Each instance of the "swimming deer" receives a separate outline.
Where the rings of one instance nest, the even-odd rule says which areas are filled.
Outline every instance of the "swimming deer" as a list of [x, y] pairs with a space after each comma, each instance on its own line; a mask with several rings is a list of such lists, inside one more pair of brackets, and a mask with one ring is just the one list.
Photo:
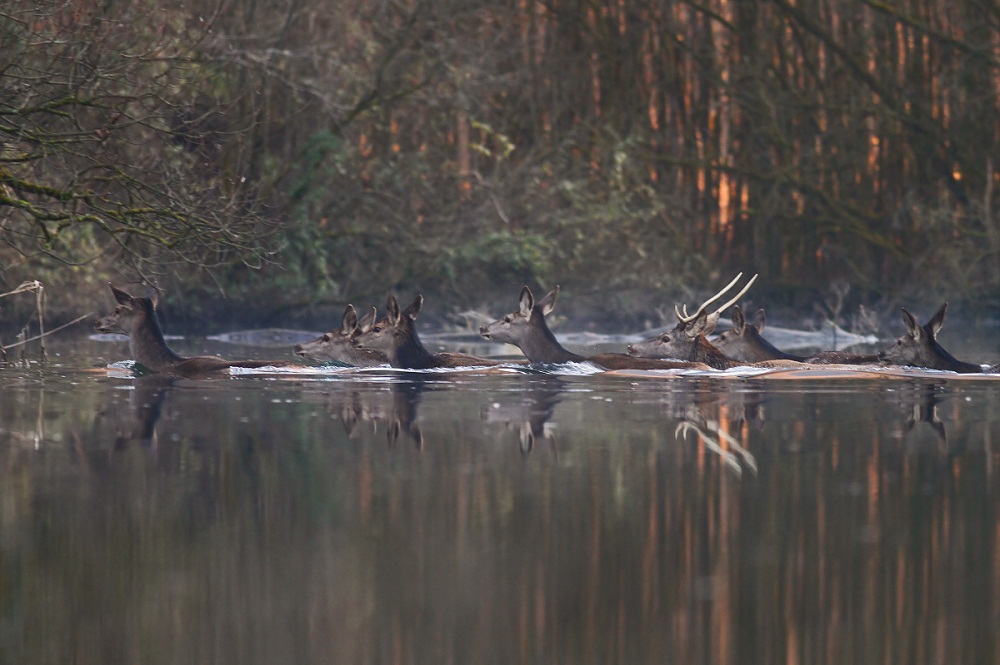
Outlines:
[[942, 327], [947, 307], [946, 301], [937, 312], [922, 327], [910, 312], [901, 307], [906, 331], [893, 345], [879, 354], [881, 360], [893, 364], [951, 371], [961, 373], [984, 373], [983, 366], [958, 360], [942, 347], [935, 338]]
[[128, 336], [130, 351], [138, 373], [151, 373], [193, 378], [208, 376], [226, 371], [233, 367], [254, 368], [290, 365], [284, 361], [228, 360], [210, 356], [182, 357], [169, 348], [164, 338], [156, 312], [157, 297], [135, 297], [109, 282], [109, 286], [118, 304], [112, 313], [96, 321], [94, 325], [98, 332], [124, 334]]
[[[674, 306], [678, 322], [675, 328], [648, 340], [628, 346], [629, 353], [638, 357], [662, 358], [673, 357], [704, 362], [719, 370], [748, 365], [772, 368], [793, 368], [801, 364], [848, 365], [877, 364], [881, 362], [877, 355], [863, 355], [837, 351], [826, 351], [806, 357], [785, 353], [776, 348], [761, 336], [765, 320], [763, 310], [758, 310], [755, 323], [748, 325], [740, 308], [734, 304], [750, 287], [756, 279], [756, 274], [738, 294], [712, 312], [708, 312], [706, 308], [721, 297], [738, 282], [743, 273], [739, 273], [726, 287], [703, 303], [695, 313], [688, 315], [686, 305], [681, 310]], [[730, 305], [734, 306], [732, 317], [735, 327], [712, 342], [706, 337], [713, 332], [721, 314]]]
[[710, 369], [707, 364], [696, 362], [673, 361], [638, 358], [623, 354], [608, 353], [586, 357], [569, 351], [558, 342], [545, 321], [545, 316], [553, 311], [559, 290], [558, 285], [537, 303], [530, 289], [524, 285], [519, 298], [519, 308], [494, 322], [480, 327], [480, 336], [497, 342], [514, 344], [519, 347], [530, 363], [556, 364], [570, 362], [590, 362], [607, 370], [628, 369]]
[[767, 360], [783, 359], [803, 362], [808, 359], [803, 356], [798, 356], [781, 351], [762, 336], [766, 321], [766, 316], [763, 309], [759, 309], [756, 313], [753, 321], [747, 321], [742, 310], [739, 305], [733, 305], [731, 316], [733, 327], [729, 330], [720, 334], [712, 343], [717, 348], [728, 357], [746, 362], [757, 362]]
[[450, 368], [510, 364], [503, 361], [486, 359], [466, 354], [450, 352], [431, 353], [423, 346], [416, 329], [415, 320], [421, 310], [424, 298], [419, 294], [413, 302], [401, 311], [396, 298], [391, 294], [386, 301], [387, 315], [373, 324], [370, 329], [354, 338], [353, 343], [357, 348], [382, 353], [392, 367], [410, 369]]
[[350, 303], [345, 309], [340, 327], [313, 340], [295, 346], [293, 352], [298, 356], [321, 362], [336, 362], [359, 367], [367, 367], [388, 364], [385, 355], [379, 352], [355, 347], [352, 340], [373, 326], [376, 314], [374, 308], [359, 320], [355, 308]]
[[754, 275], [736, 295], [723, 305], [709, 313], [708, 307], [729, 291], [742, 278], [742, 271], [725, 287], [700, 305], [694, 313], [689, 315], [685, 304], [682, 310], [674, 306], [678, 322], [674, 328], [650, 339], [628, 346], [629, 355], [641, 358], [675, 358], [683, 360], [705, 363], [716, 369], [728, 369], [734, 367], [748, 365], [747, 361], [732, 358], [707, 340], [707, 335], [713, 332], [722, 312], [742, 297], [755, 282], [758, 275]]
[[757, 311], [753, 322], [747, 321], [739, 305], [734, 305], [731, 316], [733, 327], [728, 331], [722, 333], [711, 343], [730, 358], [751, 363], [758, 363], [773, 360], [784, 360], [816, 364], [847, 364], [851, 365], [878, 364], [880, 360], [878, 354], [858, 354], [842, 351], [824, 351], [808, 356], [800, 356], [781, 351], [762, 336], [766, 321], [766, 316], [763, 308]]

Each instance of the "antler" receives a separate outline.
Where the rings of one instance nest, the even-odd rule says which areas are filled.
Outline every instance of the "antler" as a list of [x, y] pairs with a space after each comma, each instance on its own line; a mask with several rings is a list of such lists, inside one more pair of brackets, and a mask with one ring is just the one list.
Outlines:
[[[686, 305], [684, 305], [682, 310], [675, 305], [675, 312], [678, 318], [681, 323], [688, 323], [694, 320], [704, 312], [709, 305], [721, 297], [735, 285], [742, 277], [743, 273], [741, 271], [730, 283], [717, 293], [702, 303], [696, 312], [692, 315], [688, 315]], [[738, 301], [750, 288], [754, 283], [758, 275], [756, 273], [737, 295], [732, 298], [726, 303], [711, 313], [715, 315], [719, 314]]]

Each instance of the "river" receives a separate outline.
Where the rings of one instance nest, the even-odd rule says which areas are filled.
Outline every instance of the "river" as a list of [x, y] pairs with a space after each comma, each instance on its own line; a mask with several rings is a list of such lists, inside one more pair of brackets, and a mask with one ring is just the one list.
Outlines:
[[683, 663], [687, 664], [996, 663], [1000, 655], [1000, 380], [916, 371], [858, 375], [736, 372], [600, 374], [583, 367], [446, 372], [323, 369], [238, 375], [203, 381], [131, 376], [120, 362], [128, 347], [80, 339], [52, 349], [48, 365], [0, 368], [0, 662], [40, 664], [341, 663]]

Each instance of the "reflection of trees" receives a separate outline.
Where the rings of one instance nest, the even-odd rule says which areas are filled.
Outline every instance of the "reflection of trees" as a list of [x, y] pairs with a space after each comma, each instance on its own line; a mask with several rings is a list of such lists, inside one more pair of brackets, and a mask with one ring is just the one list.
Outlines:
[[[26, 637], [21, 651], [44, 662], [104, 663], [140, 652], [186, 662], [630, 662], [990, 662], [997, 648], [991, 612], [1000, 579], [1000, 509], [989, 459], [997, 454], [972, 443], [989, 443], [999, 395], [989, 386], [960, 396], [948, 386], [893, 383], [862, 395], [826, 390], [678, 381], [665, 385], [585, 384], [530, 381], [498, 378], [502, 391], [426, 390], [419, 396], [420, 430], [431, 445], [386, 447], [383, 424], [389, 423], [393, 395], [382, 386], [340, 382], [248, 389], [246, 382], [176, 383], [162, 403], [153, 445], [114, 446], [120, 427], [109, 420], [58, 439], [61, 395], [47, 393], [44, 411], [21, 391], [0, 406], [7, 431], [28, 432], [43, 412], [47, 438], [41, 450], [13, 450], [11, 436], [0, 431], [0, 551], [2, 626]], [[754, 455], [759, 471], [739, 477], [701, 440], [673, 436], [681, 422], [696, 422], [722, 445], [729, 436]], [[557, 426], [560, 454], [519, 455], [506, 424], [533, 420]], [[910, 446], [919, 431], [936, 439], [936, 425], [920, 422], [900, 441], [915, 409], [946, 426], [953, 456], [938, 446]], [[375, 432], [361, 418], [348, 435], [337, 394], [379, 423]], [[485, 401], [501, 403], [510, 418], [482, 421]], [[131, 394], [109, 390], [93, 395], [127, 409]], [[56, 640], [18, 627], [48, 625]]]

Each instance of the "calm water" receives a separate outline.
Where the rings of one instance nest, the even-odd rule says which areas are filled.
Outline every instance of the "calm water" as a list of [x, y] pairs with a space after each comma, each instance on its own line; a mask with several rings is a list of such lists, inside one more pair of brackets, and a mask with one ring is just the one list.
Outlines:
[[[896, 378], [785, 380], [753, 376], [616, 377], [596, 375], [338, 372], [175, 381], [90, 370], [127, 356], [123, 344], [84, 342], [61, 350], [47, 369], [0, 369], [0, 662], [33, 664], [348, 663], [806, 663], [996, 663], [1000, 656], [1000, 380], [966, 379], [939, 373]], [[248, 354], [230, 345], [230, 357]]]

